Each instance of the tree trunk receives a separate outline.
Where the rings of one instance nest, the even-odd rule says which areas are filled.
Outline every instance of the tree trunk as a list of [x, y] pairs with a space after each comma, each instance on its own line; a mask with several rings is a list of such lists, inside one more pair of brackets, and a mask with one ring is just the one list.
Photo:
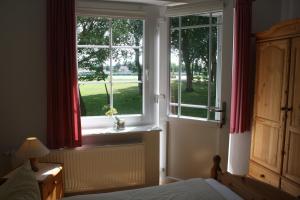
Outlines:
[[211, 63], [212, 61], [211, 76], [211, 82], [215, 82], [216, 80], [216, 70], [217, 66], [216, 53], [217, 53], [216, 50], [216, 46], [214, 45], [212, 45], [212, 57], [211, 55], [212, 60]]
[[86, 116], [86, 110], [85, 103], [84, 102], [79, 88], [80, 105], [81, 116]]
[[107, 105], [110, 105], [110, 95], [109, 95], [106, 83], [104, 84], [105, 88], [107, 101]]
[[192, 82], [194, 79], [194, 66], [195, 65], [191, 64], [191, 72]]
[[183, 35], [182, 38], [183, 38], [182, 43], [182, 54], [183, 60], [185, 64], [186, 74], [186, 87], [185, 91], [187, 92], [191, 92], [193, 91], [192, 80], [193, 82], [193, 77], [191, 65], [190, 53], [189, 48], [190, 48], [189, 39], [189, 35]]
[[[135, 49], [135, 64], [137, 68], [138, 76], [138, 81], [142, 81], [142, 66], [140, 64], [139, 60], [140, 54], [139, 49]], [[139, 94], [142, 95], [143, 89], [142, 83], [140, 83], [138, 84], [139, 90]], [[140, 45], [139, 44], [138, 38], [134, 39], [136, 40], [136, 46]]]
[[191, 63], [187, 61], [185, 61], [186, 74], [187, 78], [186, 85], [186, 89], [184, 89], [188, 92], [192, 92], [193, 90], [192, 82], [193, 78], [191, 66]]

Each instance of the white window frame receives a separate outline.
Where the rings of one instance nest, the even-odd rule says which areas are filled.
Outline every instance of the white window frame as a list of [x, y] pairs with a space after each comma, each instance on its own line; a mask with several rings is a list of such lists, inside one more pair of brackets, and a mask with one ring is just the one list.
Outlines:
[[[216, 122], [220, 121], [220, 113], [216, 112], [215, 115], [215, 119], [210, 119], [210, 110], [219, 109], [221, 104], [220, 93], [221, 95], [221, 87], [220, 85], [221, 81], [222, 55], [222, 47], [223, 43], [222, 39], [223, 35], [221, 30], [219, 34], [219, 39], [220, 45], [217, 50], [219, 55], [218, 60], [216, 75], [216, 106], [211, 106], [211, 83], [208, 84], [208, 105], [203, 105], [185, 104], [181, 103], [181, 84], [182, 58], [182, 54], [179, 50], [179, 72], [178, 77], [179, 75], [178, 83], [179, 81], [178, 88], [178, 103], [171, 102], [171, 83], [170, 68], [171, 64], [169, 61], [168, 68], [168, 81], [169, 85], [168, 90], [169, 99], [168, 108], [168, 117], [178, 118], [191, 119], [203, 121], [207, 121]], [[172, 30], [179, 30], [179, 41], [181, 41], [181, 31], [184, 29], [188, 29], [205, 27], [209, 27], [209, 62], [208, 75], [208, 79], [211, 80], [211, 53], [212, 55], [211, 48], [211, 44], [212, 42], [211, 37], [212, 31], [212, 27], [219, 27], [222, 31], [223, 27], [223, 10], [212, 10], [194, 13], [193, 14], [185, 13], [186, 14], [169, 15], [169, 18], [174, 17], [179, 17], [179, 26], [174, 28], [169, 28], [169, 32]], [[199, 25], [187, 26], [183, 27], [181, 23], [182, 22], [181, 18], [185, 16], [193, 15], [209, 14], [209, 24], [205, 25]], [[207, 117], [205, 118], [181, 115], [181, 107], [190, 108], [207, 109]], [[212, 13], [222, 12], [222, 23], [212, 24]], [[177, 109], [177, 114], [171, 113], [171, 107], [176, 105]], [[169, 37], [169, 42], [168, 55], [170, 59], [170, 52], [171, 48], [170, 43], [170, 34]], [[179, 49], [181, 49], [181, 43], [179, 43]]]
[[[143, 64], [143, 73], [142, 77], [143, 83], [143, 89], [142, 106], [143, 114], [137, 114], [119, 115], [117, 116], [124, 120], [127, 126], [140, 126], [154, 123], [154, 114], [153, 112], [155, 103], [155, 99], [151, 97], [151, 90], [153, 87], [150, 82], [154, 80], [153, 73], [153, 67], [149, 67], [150, 63], [149, 63], [152, 56], [150, 53], [153, 49], [152, 45], [148, 45], [152, 38], [153, 40], [153, 34], [151, 37], [151, 32], [153, 28], [153, 22], [146, 17], [147, 8], [139, 5], [132, 5], [116, 3], [90, 2], [86, 2], [81, 0], [77, 1], [76, 16], [86, 16], [101, 17], [125, 19], [139, 19], [144, 20], [143, 41]], [[88, 129], [101, 128], [112, 127], [114, 119], [106, 116], [81, 116], [81, 125], [82, 129]], [[115, 8], [108, 10], [109, 9], [104, 10], [103, 7]], [[121, 13], [123, 15], [117, 15]]]

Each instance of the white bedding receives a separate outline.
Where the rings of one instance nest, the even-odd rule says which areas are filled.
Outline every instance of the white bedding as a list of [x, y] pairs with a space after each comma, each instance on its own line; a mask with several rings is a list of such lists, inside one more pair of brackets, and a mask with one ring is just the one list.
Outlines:
[[229, 189], [212, 179], [204, 179], [199, 178], [195, 179], [190, 179], [185, 181], [181, 181], [165, 185], [144, 188], [132, 190], [124, 191], [109, 193], [97, 194], [81, 195], [64, 198], [62, 199], [67, 200], [243, 200], [239, 196], [234, 193]]

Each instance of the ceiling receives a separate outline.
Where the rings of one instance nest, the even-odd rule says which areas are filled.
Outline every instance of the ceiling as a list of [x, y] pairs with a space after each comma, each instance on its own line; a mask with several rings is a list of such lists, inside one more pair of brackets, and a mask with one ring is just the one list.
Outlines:
[[209, 0], [107, 0], [105, 1], [107, 1], [113, 2], [111, 1], [118, 2], [136, 3], [146, 4], [162, 6], [172, 6], [184, 4], [199, 2], [204, 1], [211, 1]]

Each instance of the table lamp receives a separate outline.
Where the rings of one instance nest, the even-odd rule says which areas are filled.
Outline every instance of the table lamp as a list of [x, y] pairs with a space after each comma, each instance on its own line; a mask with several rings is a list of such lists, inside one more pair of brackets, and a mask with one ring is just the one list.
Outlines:
[[46, 155], [50, 152], [49, 151], [47, 147], [43, 145], [41, 141], [35, 137], [28, 137], [30, 138], [26, 138], [26, 139], [20, 147], [17, 152], [17, 155], [25, 159], [29, 159], [30, 161], [32, 170], [36, 172], [39, 170], [37, 164], [38, 166], [38, 158]]

